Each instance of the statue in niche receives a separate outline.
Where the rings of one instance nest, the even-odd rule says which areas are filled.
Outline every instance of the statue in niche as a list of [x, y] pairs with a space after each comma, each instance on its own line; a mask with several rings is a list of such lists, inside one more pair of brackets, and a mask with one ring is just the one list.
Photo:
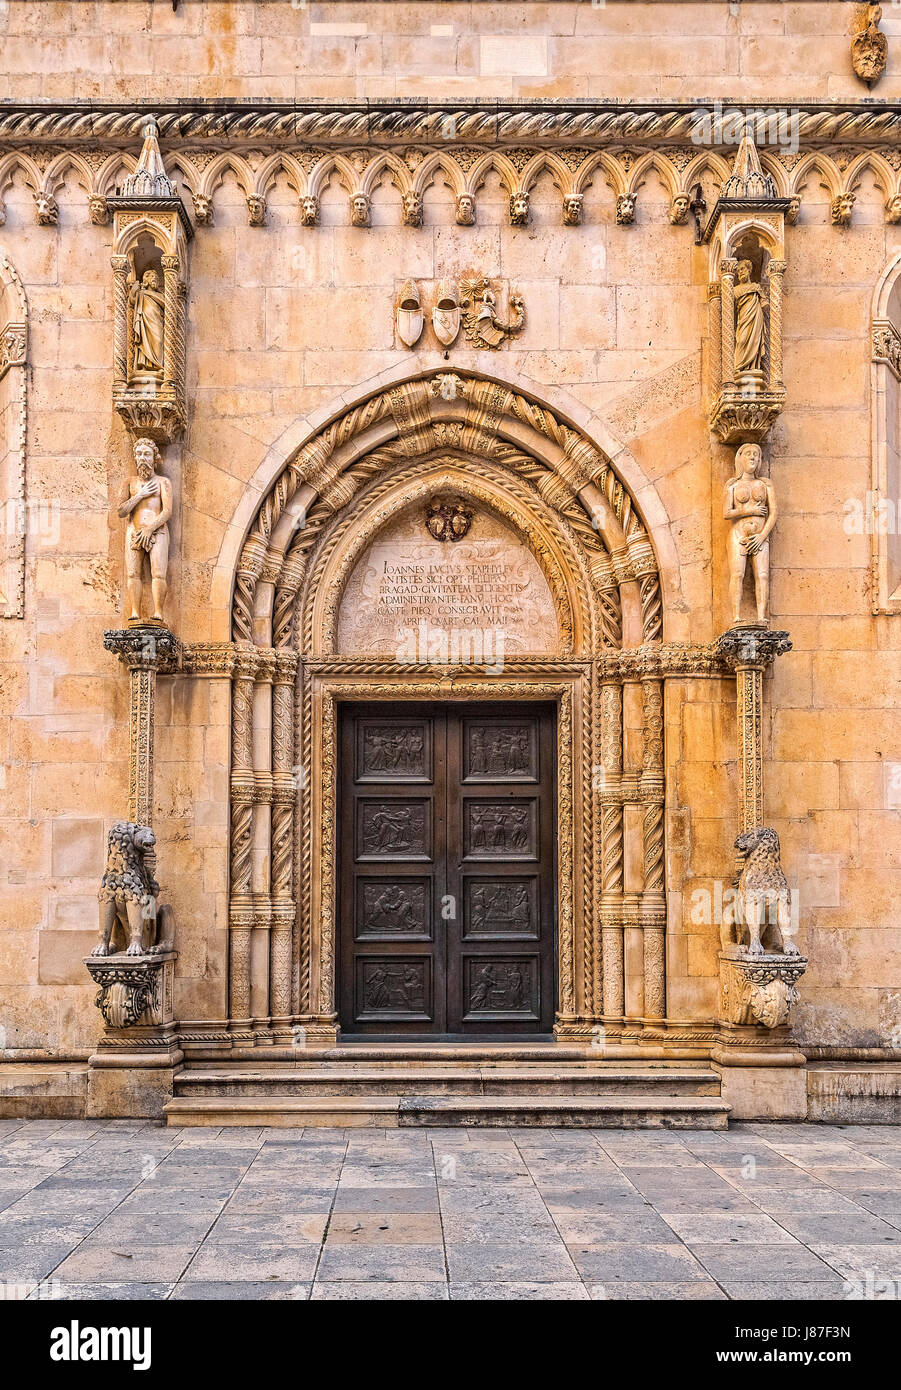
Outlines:
[[170, 481], [155, 470], [161, 458], [157, 445], [150, 438], [140, 437], [134, 443], [135, 472], [128, 480], [117, 515], [128, 520], [125, 547], [125, 564], [130, 623], [140, 623], [145, 565], [149, 565], [153, 604], [152, 622], [162, 623], [167, 587], [169, 536], [168, 522], [172, 513], [172, 489]]
[[762, 460], [762, 450], [757, 443], [745, 443], [736, 452], [736, 473], [725, 485], [724, 518], [732, 523], [728, 540], [729, 584], [733, 625], [741, 623], [741, 601], [747, 562], [750, 557], [754, 578], [758, 624], [766, 625], [768, 620], [769, 576], [769, 536], [777, 519], [775, 492], [771, 480], [757, 476]]
[[140, 281], [133, 280], [129, 293], [131, 312], [133, 359], [132, 375], [148, 375], [159, 377], [163, 370], [164, 315], [164, 297], [158, 272], [152, 268], [144, 271]]
[[766, 347], [766, 322], [764, 293], [760, 284], [751, 280], [752, 264], [749, 259], [738, 260], [734, 292], [736, 319], [735, 348], [735, 370], [737, 375], [748, 373], [762, 374]]

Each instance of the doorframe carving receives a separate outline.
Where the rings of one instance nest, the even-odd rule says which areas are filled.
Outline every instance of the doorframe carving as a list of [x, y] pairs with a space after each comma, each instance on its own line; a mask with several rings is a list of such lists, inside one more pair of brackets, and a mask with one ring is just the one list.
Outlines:
[[[390, 385], [332, 420], [288, 461], [259, 505], [236, 567], [232, 609], [233, 671], [229, 941], [229, 1033], [233, 1047], [297, 1046], [299, 1028], [307, 1046], [335, 1043], [335, 714], [338, 699], [553, 699], [558, 707], [558, 877], [558, 1037], [588, 1041], [602, 1023], [608, 1034], [660, 1038], [665, 1016], [664, 772], [662, 722], [663, 677], [690, 664], [717, 665], [708, 653], [663, 642], [663, 606], [657, 557], [635, 500], [603, 451], [536, 397], [475, 373], [442, 371]], [[399, 499], [420, 496], [439, 477], [497, 511], [522, 537], [541, 565], [556, 603], [561, 641], [555, 657], [525, 656], [505, 663], [502, 679], [478, 677], [477, 667], [399, 666], [380, 655], [345, 657], [333, 651], [338, 603], [357, 556]], [[638, 687], [644, 751], [638, 768], [624, 760], [623, 696], [626, 686]], [[641, 883], [629, 882], [624, 840], [627, 805], [641, 818]], [[625, 981], [625, 941], [631, 942], [631, 986]]]

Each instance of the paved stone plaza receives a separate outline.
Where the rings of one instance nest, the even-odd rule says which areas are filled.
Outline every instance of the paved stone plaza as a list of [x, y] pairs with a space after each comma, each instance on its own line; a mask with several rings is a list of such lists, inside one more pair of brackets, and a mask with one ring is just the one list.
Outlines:
[[201, 1299], [509, 1298], [514, 1299], [838, 1299], [897, 1296], [901, 1285], [901, 1131], [896, 1127], [830, 1127], [736, 1124], [727, 1133], [602, 1130], [177, 1130], [139, 1121], [0, 1121], [0, 1279], [10, 1297]]

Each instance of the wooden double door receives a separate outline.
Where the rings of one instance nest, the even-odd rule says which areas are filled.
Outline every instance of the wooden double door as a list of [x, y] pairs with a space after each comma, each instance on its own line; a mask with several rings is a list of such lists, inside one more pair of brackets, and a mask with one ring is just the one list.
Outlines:
[[555, 878], [555, 708], [528, 704], [392, 704], [341, 706], [339, 836], [339, 1003], [342, 1032], [348, 1035], [478, 1037], [540, 1035], [552, 1031], [555, 1003], [556, 889]]

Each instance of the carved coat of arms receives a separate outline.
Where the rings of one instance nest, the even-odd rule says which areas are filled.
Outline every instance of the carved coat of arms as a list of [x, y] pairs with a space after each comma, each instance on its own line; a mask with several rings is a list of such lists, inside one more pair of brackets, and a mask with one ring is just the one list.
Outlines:
[[501, 322], [497, 310], [496, 297], [489, 281], [483, 277], [472, 279], [462, 279], [460, 285], [460, 299], [464, 334], [468, 342], [476, 348], [499, 348], [505, 340], [521, 331], [525, 323], [524, 302], [520, 295], [511, 295], [509, 303], [512, 316], [508, 323]]
[[442, 498], [436, 498], [428, 506], [426, 516], [426, 527], [433, 538], [441, 542], [458, 541], [468, 534], [474, 512], [461, 500], [452, 501]]

